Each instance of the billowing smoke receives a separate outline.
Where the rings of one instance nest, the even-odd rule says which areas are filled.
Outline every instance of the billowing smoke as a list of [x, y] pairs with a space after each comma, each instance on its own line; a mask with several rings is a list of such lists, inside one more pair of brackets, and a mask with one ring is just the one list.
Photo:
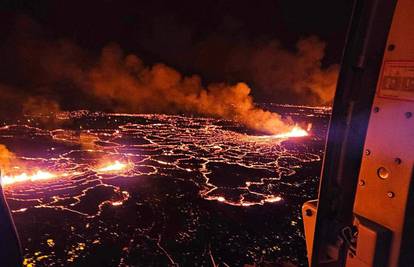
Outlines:
[[26, 98], [22, 104], [22, 113], [33, 117], [37, 117], [39, 121], [48, 126], [53, 127], [59, 125], [61, 121], [54, 115], [62, 111], [61, 110], [59, 104], [54, 100], [49, 99], [41, 97], [31, 97]]
[[299, 40], [296, 45], [296, 49], [292, 51], [283, 48], [279, 41], [273, 40], [265, 43], [244, 45], [236, 46], [229, 51], [229, 57], [225, 64], [227, 71], [231, 74], [241, 75], [257, 87], [261, 94], [271, 99], [297, 99], [296, 104], [324, 105], [331, 104], [335, 90], [339, 67], [338, 65], [333, 65], [326, 67], [322, 67], [322, 61], [324, 57], [325, 43], [315, 36]]
[[[187, 113], [218, 117], [235, 120], [251, 128], [274, 134], [290, 130], [295, 125], [292, 121], [277, 114], [260, 109], [254, 104], [249, 86], [242, 82], [231, 84], [217, 83], [204, 86], [200, 77], [196, 75], [186, 76], [165, 64], [145, 65], [139, 57], [133, 54], [125, 54], [117, 44], [111, 44], [103, 48], [100, 56], [90, 55], [68, 40], [49, 41], [32, 33], [33, 23], [26, 19], [20, 20], [19, 30], [6, 44], [10, 51], [2, 55], [12, 63], [9, 71], [20, 81], [0, 88], [1, 95], [13, 99], [22, 113], [53, 112], [61, 109], [78, 108], [101, 109], [111, 111], [134, 112]], [[236, 50], [229, 55], [230, 61], [222, 63], [242, 73], [246, 72], [246, 78], [252, 80], [263, 88], [274, 88], [278, 90], [292, 91], [296, 94], [313, 99], [312, 103], [328, 103], [332, 98], [336, 75], [336, 67], [321, 70], [321, 60], [323, 56], [324, 44], [315, 37], [299, 41], [296, 54], [283, 50], [276, 41], [246, 52], [243, 57]]]
[[116, 110], [130, 112], [159, 112], [168, 113], [175, 112], [194, 113], [211, 116], [221, 117], [238, 121], [253, 129], [265, 131], [271, 133], [276, 133], [289, 130], [293, 123], [288, 120], [283, 120], [278, 114], [269, 112], [256, 107], [250, 94], [251, 89], [245, 83], [238, 83], [233, 85], [221, 84], [213, 84], [203, 87], [199, 76], [195, 75], [186, 77], [174, 69], [163, 64], [156, 64], [152, 66], [145, 66], [140, 58], [134, 55], [124, 55], [119, 47], [111, 44], [103, 49], [99, 63], [86, 73], [82, 87], [103, 101], [112, 104]]
[[16, 158], [14, 154], [10, 151], [7, 148], [7, 147], [1, 144], [0, 145], [0, 169], [1, 171], [10, 170], [11, 168], [14, 164], [16, 160]]
[[338, 65], [333, 65], [325, 69], [321, 69], [321, 62], [324, 56], [325, 44], [315, 37], [312, 37], [298, 41], [296, 54], [282, 49], [277, 42], [272, 42], [256, 52], [252, 54], [251, 67], [258, 84], [263, 88], [272, 88], [276, 87], [280, 90], [291, 90], [301, 98], [307, 99], [307, 103], [320, 104], [326, 104], [332, 101], [337, 79], [338, 69]]

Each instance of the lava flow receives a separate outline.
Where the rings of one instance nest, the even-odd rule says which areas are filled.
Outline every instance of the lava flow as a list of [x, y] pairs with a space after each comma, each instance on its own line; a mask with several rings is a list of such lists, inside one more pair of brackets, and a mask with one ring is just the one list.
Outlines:
[[[52, 172], [44, 170], [38, 170], [32, 173], [25, 172], [14, 174], [7, 174], [8, 171], [4, 171], [6, 174], [1, 176], [1, 186], [7, 186], [18, 183], [32, 182], [52, 180], [61, 178], [66, 177], [72, 177], [83, 173], [78, 171], [70, 172]], [[131, 167], [131, 164], [122, 162], [118, 161], [113, 162], [109, 162], [97, 168], [92, 168], [98, 173], [107, 173], [114, 174], [126, 171], [127, 169]], [[15, 167], [16, 169], [20, 169], [20, 167]]]
[[[48, 180], [53, 179], [59, 176], [59, 175], [46, 171], [39, 170], [33, 174], [29, 174], [25, 172], [15, 175], [3, 175], [1, 178], [1, 184], [4, 186], [13, 184], [18, 183], [28, 182], [28, 181], [32, 182], [44, 180]], [[66, 177], [66, 174], [62, 175]]]
[[[67, 229], [67, 233], [39, 225], [39, 231], [28, 236], [22, 235], [25, 251], [26, 266], [49, 266], [56, 262], [63, 266], [68, 262], [76, 261], [77, 257], [86, 257], [95, 247], [111, 243], [108, 239], [114, 237], [117, 241], [130, 240], [131, 245], [123, 244], [128, 249], [138, 248], [141, 241], [153, 243], [170, 262], [177, 261], [163, 242], [164, 234], [150, 232], [169, 227], [172, 218], [184, 218], [182, 227], [175, 229], [182, 231], [174, 234], [177, 246], [193, 238], [206, 213], [197, 205], [205, 203], [243, 209], [271, 205], [281, 208], [291, 204], [290, 196], [296, 194], [302, 198], [307, 194], [306, 187], [313, 178], [297, 178], [294, 174], [304, 166], [321, 160], [320, 150], [308, 148], [304, 142], [310, 142], [315, 138], [314, 134], [300, 142], [284, 142], [293, 137], [307, 136], [308, 132], [296, 126], [288, 133], [277, 136], [260, 136], [244, 133], [239, 124], [226, 120], [154, 114], [143, 115], [94, 113], [82, 111], [68, 113], [66, 117], [71, 123], [69, 127], [52, 130], [43, 129], [34, 121], [0, 127], [0, 141], [14, 152], [15, 161], [8, 162], [6, 171], [2, 178], [3, 190], [18, 228], [45, 222], [58, 225], [57, 229]], [[49, 246], [48, 239], [53, 239], [54, 247]], [[65, 239], [63, 248], [61, 237]]]
[[[74, 176], [82, 173], [76, 172], [71, 173], [69, 172], [53, 172], [45, 170], [38, 170], [34, 172], [23, 172], [16, 174], [8, 174], [7, 170], [2, 170], [2, 173], [6, 173], [1, 176], [1, 184], [5, 186], [17, 183], [32, 182], [47, 180], [56, 179], [63, 177]], [[113, 162], [108, 162], [92, 169], [98, 173], [107, 174], [115, 174], [126, 170], [131, 169], [131, 163], [127, 163], [117, 160]], [[262, 139], [273, 139], [271, 138], [280, 139], [284, 139], [296, 137], [304, 137], [309, 135], [309, 126], [307, 131], [296, 125], [295, 125], [291, 131], [274, 135], [269, 135], [262, 136], [256, 137]], [[261, 203], [268, 202], [275, 202], [275, 197], [272, 196], [264, 199]], [[226, 202], [225, 198], [221, 196], [216, 198], [214, 197], [206, 199], [215, 199], [221, 202]], [[14, 169], [21, 169], [21, 167], [15, 166]], [[244, 203], [243, 206], [249, 206], [249, 203]], [[276, 201], [282, 200], [278, 196]], [[93, 150], [88, 149], [89, 152], [92, 152]], [[92, 138], [92, 141], [96, 141], [96, 140]], [[228, 204], [234, 204], [229, 202]], [[60, 132], [60, 137], [62, 134]]]
[[117, 173], [117, 172], [126, 170], [129, 166], [130, 168], [130, 164], [118, 161], [114, 161], [116, 162], [106, 164], [103, 166], [97, 169], [97, 172], [102, 173]]
[[302, 129], [302, 128], [297, 125], [295, 125], [290, 131], [281, 133], [280, 134], [268, 135], [255, 136], [251, 139], [261, 140], [265, 142], [268, 142], [274, 140], [282, 140], [292, 138], [296, 138], [309, 136], [309, 132], [311, 127], [311, 125], [309, 125], [307, 130]]

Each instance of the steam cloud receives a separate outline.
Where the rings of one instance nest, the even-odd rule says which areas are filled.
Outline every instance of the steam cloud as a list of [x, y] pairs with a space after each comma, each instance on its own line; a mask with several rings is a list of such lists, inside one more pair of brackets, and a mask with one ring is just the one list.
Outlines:
[[[164, 64], [157, 64], [147, 67], [138, 56], [124, 53], [116, 44], [110, 44], [103, 48], [98, 61], [68, 40], [48, 41], [32, 33], [33, 22], [27, 19], [18, 21], [19, 29], [6, 45], [4, 57], [13, 63], [11, 71], [21, 79], [19, 83], [0, 85], [0, 97], [19, 103], [20, 112], [32, 114], [59, 110], [66, 105], [77, 108], [98, 108], [107, 110], [127, 112], [188, 113], [219, 117], [235, 120], [251, 128], [274, 134], [289, 131], [295, 125], [291, 120], [261, 109], [254, 104], [249, 86], [244, 83], [227, 84], [219, 83], [203, 86], [201, 79], [198, 75], [184, 76], [174, 69]], [[230, 59], [226, 64], [234, 71], [246, 73], [246, 77], [254, 80], [263, 88], [278, 88], [278, 90], [289, 90], [312, 99], [312, 103], [329, 103], [333, 95], [337, 72], [336, 66], [323, 70], [320, 65], [324, 53], [324, 43], [314, 37], [298, 41], [296, 54], [285, 50], [275, 41], [252, 50], [235, 49], [230, 55]]]

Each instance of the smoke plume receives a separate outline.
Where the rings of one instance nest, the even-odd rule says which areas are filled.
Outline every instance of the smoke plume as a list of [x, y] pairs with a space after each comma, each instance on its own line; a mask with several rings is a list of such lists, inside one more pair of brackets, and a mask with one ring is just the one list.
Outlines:
[[5, 145], [0, 144], [0, 170], [6, 170], [11, 168], [13, 160], [15, 159], [15, 155], [7, 149]]
[[253, 129], [274, 133], [289, 130], [293, 123], [288, 120], [284, 120], [277, 114], [265, 111], [256, 107], [250, 94], [251, 90], [245, 83], [239, 83], [232, 85], [222, 84], [213, 84], [203, 87], [199, 75], [184, 76], [174, 69], [163, 64], [156, 64], [152, 66], [145, 66], [140, 58], [135, 55], [124, 55], [119, 47], [115, 45], [111, 45], [104, 48], [98, 64], [85, 74], [83, 86], [89, 93], [107, 103], [111, 103], [116, 110], [130, 112], [160, 112], [167, 113], [176, 112], [193, 113], [230, 119], [238, 121]]
[[[277, 114], [258, 108], [254, 103], [249, 85], [242, 82], [232, 84], [218, 83], [203, 85], [201, 77], [197, 75], [185, 76], [173, 68], [161, 63], [148, 66], [137, 55], [124, 53], [118, 45], [110, 44], [103, 48], [99, 56], [90, 55], [69, 40], [51, 41], [39, 36], [38, 30], [33, 31], [33, 22], [26, 18], [19, 21], [19, 30], [10, 38], [2, 55], [10, 65], [7, 70], [20, 81], [0, 86], [0, 96], [12, 99], [20, 112], [30, 114], [59, 111], [60, 109], [83, 108], [128, 112], [187, 113], [218, 117], [235, 120], [253, 129], [275, 134], [288, 131], [295, 125], [292, 121]], [[273, 88], [313, 99], [312, 103], [328, 103], [332, 98], [336, 77], [336, 65], [325, 70], [320, 67], [324, 49], [324, 43], [314, 37], [298, 41], [296, 53], [285, 51], [276, 41], [254, 48], [236, 49], [229, 54], [228, 62], [224, 62], [232, 71], [246, 73], [247, 80], [254, 80], [257, 85], [267, 90]]]
[[327, 105], [331, 104], [334, 95], [339, 68], [339, 65], [332, 65], [325, 68], [321, 66], [324, 57], [325, 43], [321, 41], [318, 37], [312, 36], [307, 38], [299, 40], [296, 45], [296, 49], [292, 51], [283, 48], [279, 41], [274, 40], [264, 43], [246, 45], [242, 44], [233, 48], [229, 52], [229, 57], [226, 63], [226, 68], [230, 74], [246, 77], [246, 79], [256, 86], [260, 94], [272, 99], [298, 99], [292, 102], [299, 104], [322, 105]]

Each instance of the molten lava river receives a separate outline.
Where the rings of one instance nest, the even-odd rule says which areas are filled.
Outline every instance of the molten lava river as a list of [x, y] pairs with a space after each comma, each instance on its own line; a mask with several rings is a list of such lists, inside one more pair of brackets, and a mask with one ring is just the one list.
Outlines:
[[312, 128], [307, 137], [264, 136], [253, 132], [231, 121], [216, 119], [152, 114], [146, 115], [110, 114], [81, 111], [57, 114], [54, 127], [42, 127], [44, 118], [28, 117], [15, 124], [4, 124], [0, 129], [0, 142], [14, 153], [16, 163], [2, 174], [3, 189], [20, 237], [26, 266], [242, 266], [246, 264], [279, 264], [289, 262], [301, 266], [306, 264], [306, 255], [300, 210], [302, 203], [316, 196], [326, 131], [330, 109], [284, 106], [269, 106], [275, 110], [300, 122], [312, 123]]

